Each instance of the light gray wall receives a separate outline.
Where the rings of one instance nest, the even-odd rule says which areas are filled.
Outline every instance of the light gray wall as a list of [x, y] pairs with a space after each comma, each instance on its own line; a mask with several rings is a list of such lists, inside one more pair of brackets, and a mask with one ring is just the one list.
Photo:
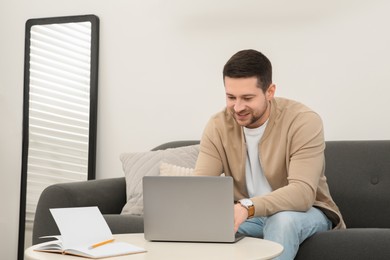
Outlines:
[[240, 49], [253, 48], [263, 51], [273, 62], [277, 95], [300, 100], [314, 109], [323, 117], [327, 140], [356, 139], [390, 139], [389, 111], [390, 79], [390, 34], [388, 33], [390, 2], [384, 0], [362, 1], [345, 0], [317, 1], [302, 0], [298, 1], [238, 1], [234, 0], [196, 1], [168, 0], [138, 1], [124, 0], [106, 1], [100, 0], [34, 1], [0, 1], [0, 30], [1, 34], [0, 63], [0, 116], [2, 124], [0, 128], [0, 204], [2, 208], [0, 219], [1, 240], [0, 249], [3, 259], [16, 259], [22, 134], [22, 117], [24, 30], [25, 21], [30, 18], [93, 13], [99, 16], [101, 21], [97, 171], [98, 178], [123, 176], [118, 154], [127, 151], [145, 151], [163, 142], [181, 139], [199, 139], [204, 126], [210, 115], [224, 107], [224, 93], [221, 75], [222, 66], [231, 55]]

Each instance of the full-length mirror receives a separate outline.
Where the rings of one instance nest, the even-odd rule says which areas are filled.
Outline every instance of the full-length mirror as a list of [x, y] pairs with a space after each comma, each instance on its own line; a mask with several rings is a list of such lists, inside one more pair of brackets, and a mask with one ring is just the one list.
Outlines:
[[31, 239], [36, 206], [41, 192], [49, 185], [62, 182], [80, 181], [95, 178], [97, 110], [98, 47], [99, 29], [99, 18], [94, 15], [77, 16], [31, 19], [26, 22], [24, 88], [22, 169], [19, 232], [19, 246], [18, 259], [23, 260], [24, 249], [32, 244]]

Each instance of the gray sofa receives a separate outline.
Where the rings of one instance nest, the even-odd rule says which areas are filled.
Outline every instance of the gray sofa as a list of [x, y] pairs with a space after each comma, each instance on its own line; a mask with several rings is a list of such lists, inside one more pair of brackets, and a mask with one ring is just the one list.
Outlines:
[[[330, 231], [316, 234], [302, 243], [295, 259], [338, 259], [343, 260], [354, 259], [390, 259], [390, 140], [384, 141], [327, 141], [325, 153], [326, 161], [326, 174], [333, 198], [340, 208], [348, 228], [344, 230]], [[37, 208], [33, 230], [33, 244], [45, 241], [39, 236], [60, 234], [49, 212], [49, 208], [87, 206], [98, 206], [114, 234], [143, 232], [143, 216], [127, 215], [119, 215], [126, 202], [126, 185], [124, 177], [116, 178], [52, 185], [45, 189], [39, 200]], [[196, 144], [199, 141], [176, 141], [161, 145], [152, 150], [156, 150]]]

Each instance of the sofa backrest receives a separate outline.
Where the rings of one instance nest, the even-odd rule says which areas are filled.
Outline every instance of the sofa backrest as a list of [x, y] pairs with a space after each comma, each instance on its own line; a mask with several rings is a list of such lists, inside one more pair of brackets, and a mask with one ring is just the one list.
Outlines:
[[[325, 172], [333, 199], [339, 207], [348, 228], [390, 228], [390, 140], [374, 140], [370, 141], [327, 141], [325, 152], [326, 168]], [[184, 141], [175, 141], [163, 144], [154, 148], [153, 150], [159, 150], [197, 144], [200, 142], [196, 140], [186, 140]]]
[[200, 141], [198, 140], [181, 140], [177, 141], [173, 141], [162, 144], [152, 149], [152, 151], [161, 150], [165, 150], [165, 149], [181, 147], [186, 146], [195, 145], [200, 143]]
[[380, 141], [327, 141], [325, 150], [326, 166], [325, 172], [333, 199], [339, 207], [348, 228], [390, 228], [390, 140]]

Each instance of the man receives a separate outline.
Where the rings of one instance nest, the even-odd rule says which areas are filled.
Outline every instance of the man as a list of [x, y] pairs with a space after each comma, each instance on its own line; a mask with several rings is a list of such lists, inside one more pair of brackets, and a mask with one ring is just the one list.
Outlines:
[[266, 56], [256, 50], [244, 50], [233, 55], [224, 67], [223, 74], [226, 96], [226, 109], [212, 117], [206, 127], [201, 140], [200, 151], [195, 170], [196, 175], [218, 175], [222, 173], [234, 179], [234, 195], [237, 202], [234, 207], [235, 230], [248, 236], [261, 237], [284, 245], [284, 250], [279, 259], [294, 259], [301, 243], [315, 233], [332, 229], [346, 228], [337, 206], [332, 200], [324, 174], [324, 150], [325, 146], [322, 122], [319, 116], [303, 104], [287, 99], [274, 97], [276, 85], [272, 83], [272, 65]]

